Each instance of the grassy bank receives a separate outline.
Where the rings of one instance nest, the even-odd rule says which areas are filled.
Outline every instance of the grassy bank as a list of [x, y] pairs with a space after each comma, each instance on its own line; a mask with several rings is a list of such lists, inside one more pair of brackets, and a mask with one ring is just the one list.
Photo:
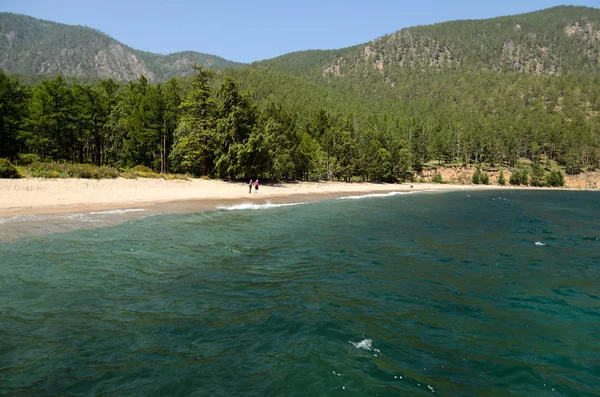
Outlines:
[[127, 169], [119, 169], [107, 166], [97, 166], [89, 164], [46, 162], [32, 162], [31, 164], [15, 165], [4, 159], [0, 159], [0, 178], [26, 178], [30, 177], [39, 178], [60, 178], [103, 179], [114, 179], [119, 177], [128, 179], [145, 178], [158, 178], [170, 180], [178, 179], [183, 180], [191, 179], [186, 175], [165, 173], [167, 174], [156, 173], [148, 167], [138, 166]]

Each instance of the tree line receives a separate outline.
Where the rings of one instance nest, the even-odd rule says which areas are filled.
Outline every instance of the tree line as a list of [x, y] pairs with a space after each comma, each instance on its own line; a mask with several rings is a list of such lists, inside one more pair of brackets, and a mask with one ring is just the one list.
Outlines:
[[[363, 75], [352, 74], [329, 79], [322, 76], [311, 78], [278, 73], [272, 70], [246, 68], [228, 72], [237, 77], [244, 88], [252, 91], [264, 100], [274, 98], [296, 113], [312, 121], [322, 108], [335, 119], [340, 115], [350, 115], [360, 131], [373, 130], [376, 135], [385, 137], [391, 135], [402, 139], [411, 156], [412, 170], [418, 172], [423, 165], [434, 160], [437, 164], [456, 163], [517, 168], [525, 159], [529, 163], [540, 163], [547, 168], [559, 165], [571, 174], [600, 167], [600, 80], [597, 75], [539, 76], [520, 72], [504, 73], [483, 70], [477, 71], [448, 70], [442, 71], [417, 71], [390, 66], [382, 75], [377, 69]], [[396, 84], [389, 84], [392, 76]]]
[[410, 153], [406, 142], [395, 136], [377, 134], [371, 129], [361, 131], [351, 117], [332, 117], [322, 110], [306, 123], [280, 103], [270, 101], [260, 108], [249, 93], [240, 91], [237, 82], [225, 76], [215, 88], [210, 84], [214, 73], [197, 66], [196, 73], [187, 83], [172, 79], [165, 83], [149, 84], [144, 76], [122, 86], [110, 79], [91, 84], [68, 84], [61, 75], [30, 88], [4, 72], [0, 72], [0, 93], [3, 105], [0, 109], [0, 158], [26, 162], [34, 160], [61, 162], [91, 163], [126, 169], [140, 164], [159, 172], [178, 172], [201, 176], [229, 178], [265, 177], [276, 180], [287, 179], [317, 180], [328, 179], [349, 179], [358, 175], [366, 180], [391, 180], [404, 177], [409, 168]]
[[[527, 158], [536, 163], [553, 159], [572, 173], [600, 165], [600, 137], [597, 118], [589, 117], [592, 105], [582, 108], [565, 86], [549, 100], [548, 89], [559, 90], [564, 80], [534, 80], [539, 86], [524, 90], [519, 77], [509, 85], [498, 85], [491, 75], [477, 76], [479, 84], [458, 81], [451, 85], [443, 83], [461, 76], [447, 74], [414, 80], [400, 94], [414, 97], [398, 102], [398, 91], [391, 92], [388, 86], [374, 86], [381, 91], [363, 92], [368, 84], [345, 86], [340, 81], [325, 86], [262, 70], [233, 71], [217, 74], [197, 66], [191, 78], [150, 84], [144, 76], [122, 85], [109, 79], [89, 84], [69, 83], [61, 76], [28, 87], [0, 70], [0, 157], [18, 162], [45, 161], [87, 163], [125, 169], [140, 165], [162, 172], [188, 173], [197, 176], [228, 178], [262, 177], [271, 179], [330, 180], [348, 180], [355, 178], [372, 181], [391, 181], [407, 179], [434, 159], [439, 164], [457, 162], [517, 167], [520, 158]], [[468, 93], [470, 86], [478, 86], [478, 92]]]

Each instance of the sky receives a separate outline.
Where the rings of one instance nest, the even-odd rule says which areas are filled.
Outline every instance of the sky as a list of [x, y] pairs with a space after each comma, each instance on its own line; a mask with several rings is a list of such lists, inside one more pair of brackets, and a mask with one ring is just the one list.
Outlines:
[[530, 12], [559, 5], [579, 5], [600, 8], [600, 0], [588, 0], [572, 2], [545, 0], [505, 0], [499, 1], [477, 0], [302, 0], [137, 0], [133, 1], [121, 0], [0, 0], [0, 12], [13, 12], [62, 23], [92, 27], [136, 49], [165, 54], [180, 51], [191, 50], [220, 56], [237, 62], [251, 62], [275, 57], [289, 52], [312, 49], [336, 49], [364, 43], [406, 27], [462, 19], [479, 19]]

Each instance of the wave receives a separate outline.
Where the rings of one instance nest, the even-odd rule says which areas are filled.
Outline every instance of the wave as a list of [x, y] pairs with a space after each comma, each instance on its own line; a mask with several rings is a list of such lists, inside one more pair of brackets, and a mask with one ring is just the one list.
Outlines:
[[[57, 219], [64, 218], [72, 220], [85, 222], [100, 223], [101, 221], [89, 217], [89, 214], [85, 214], [79, 213], [81, 214], [69, 214], [61, 216], [54, 217], [54, 219]], [[51, 219], [53, 218], [49, 218], [47, 219]]]
[[229, 211], [236, 210], [245, 210], [252, 209], [250, 210], [268, 209], [282, 207], [290, 206], [294, 206], [306, 204], [306, 202], [277, 204], [273, 204], [267, 201], [267, 202], [263, 204], [247, 203], [238, 204], [230, 206], [217, 206], [217, 210], [225, 210]]
[[0, 217], [0, 242], [5, 242], [17, 240], [22, 238], [69, 231], [79, 229], [85, 229], [117, 225], [129, 220], [136, 220], [142, 218], [146, 213], [144, 209], [134, 208], [128, 209], [75, 213], [41, 214], [24, 214], [7, 217]]
[[145, 211], [145, 209], [137, 208], [133, 208], [135, 209], [120, 209], [103, 211], [95, 212], [89, 212], [90, 215], [107, 215], [120, 214], [132, 212], [136, 212]]
[[405, 195], [418, 193], [425, 192], [434, 191], [432, 190], [425, 190], [421, 191], [413, 191], [403, 192], [397, 191], [386, 193], [374, 193], [362, 195], [352, 196], [347, 196], [338, 198], [342, 200], [347, 199], [360, 199], [384, 197], [390, 197], [400, 195]]
[[137, 208], [135, 209], [129, 209], [111, 210], [95, 212], [81, 213], [50, 214], [28, 215], [30, 214], [21, 215], [17, 215], [9, 217], [0, 217], [0, 225], [15, 222], [29, 222], [55, 220], [59, 220], [64, 219], [87, 222], [101, 222], [96, 220], [89, 216], [100, 215], [118, 215], [133, 212], [145, 211], [146, 210]]
[[537, 246], [545, 246], [546, 244], [540, 241], [536, 241], [535, 244]]
[[39, 216], [31, 215], [15, 215], [17, 216], [8, 217], [4, 217], [0, 218], [0, 225], [3, 224], [11, 222], [28, 221], [35, 220], [40, 218]]

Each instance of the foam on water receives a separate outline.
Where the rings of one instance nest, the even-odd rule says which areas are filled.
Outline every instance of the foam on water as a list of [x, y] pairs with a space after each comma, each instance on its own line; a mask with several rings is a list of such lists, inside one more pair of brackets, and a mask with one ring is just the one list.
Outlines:
[[33, 220], [40, 217], [38, 217], [31, 215], [16, 215], [16, 216], [0, 218], [0, 225], [13, 222], [19, 222]]
[[92, 213], [88, 214], [71, 214], [63, 216], [65, 218], [72, 220], [86, 222], [96, 223], [100, 223], [101, 221], [90, 216]]
[[147, 210], [138, 208], [133, 208], [129, 209], [121, 209], [80, 213], [39, 214], [35, 215], [19, 215], [0, 218], [0, 242], [17, 240], [24, 237], [70, 231], [72, 230], [94, 228], [106, 226], [113, 226], [129, 220], [142, 218], [138, 213]]
[[362, 349], [370, 351], [374, 351], [380, 353], [380, 350], [372, 347], [373, 341], [370, 339], [365, 339], [359, 342], [355, 342], [349, 341], [353, 346], [359, 349]]
[[101, 211], [97, 212], [81, 213], [54, 214], [36, 215], [17, 215], [10, 217], [4, 217], [0, 218], [0, 225], [13, 222], [43, 221], [46, 220], [57, 220], [62, 219], [77, 220], [87, 222], [93, 222], [95, 221], [92, 216], [97, 215], [119, 215], [134, 212], [146, 211], [143, 209], [136, 208], [134, 209], [124, 209]]
[[348, 199], [357, 200], [361, 199], [374, 198], [389, 197], [401, 195], [406, 195], [423, 192], [430, 192], [434, 190], [424, 190], [422, 191], [417, 191], [401, 192], [397, 191], [386, 193], [374, 193], [362, 195], [350, 196], [341, 197], [338, 199], [344, 200]]
[[132, 212], [136, 212], [145, 211], [145, 209], [137, 208], [133, 208], [135, 209], [120, 209], [103, 211], [95, 212], [91, 212], [88, 214], [93, 215], [115, 215], [127, 213]]
[[224, 210], [228, 211], [239, 210], [253, 210], [266, 209], [277, 208], [281, 207], [294, 206], [306, 204], [306, 202], [277, 204], [273, 204], [269, 201], [265, 202], [267, 203], [262, 204], [250, 203], [246, 203], [238, 204], [230, 206], [217, 206], [217, 210]]

